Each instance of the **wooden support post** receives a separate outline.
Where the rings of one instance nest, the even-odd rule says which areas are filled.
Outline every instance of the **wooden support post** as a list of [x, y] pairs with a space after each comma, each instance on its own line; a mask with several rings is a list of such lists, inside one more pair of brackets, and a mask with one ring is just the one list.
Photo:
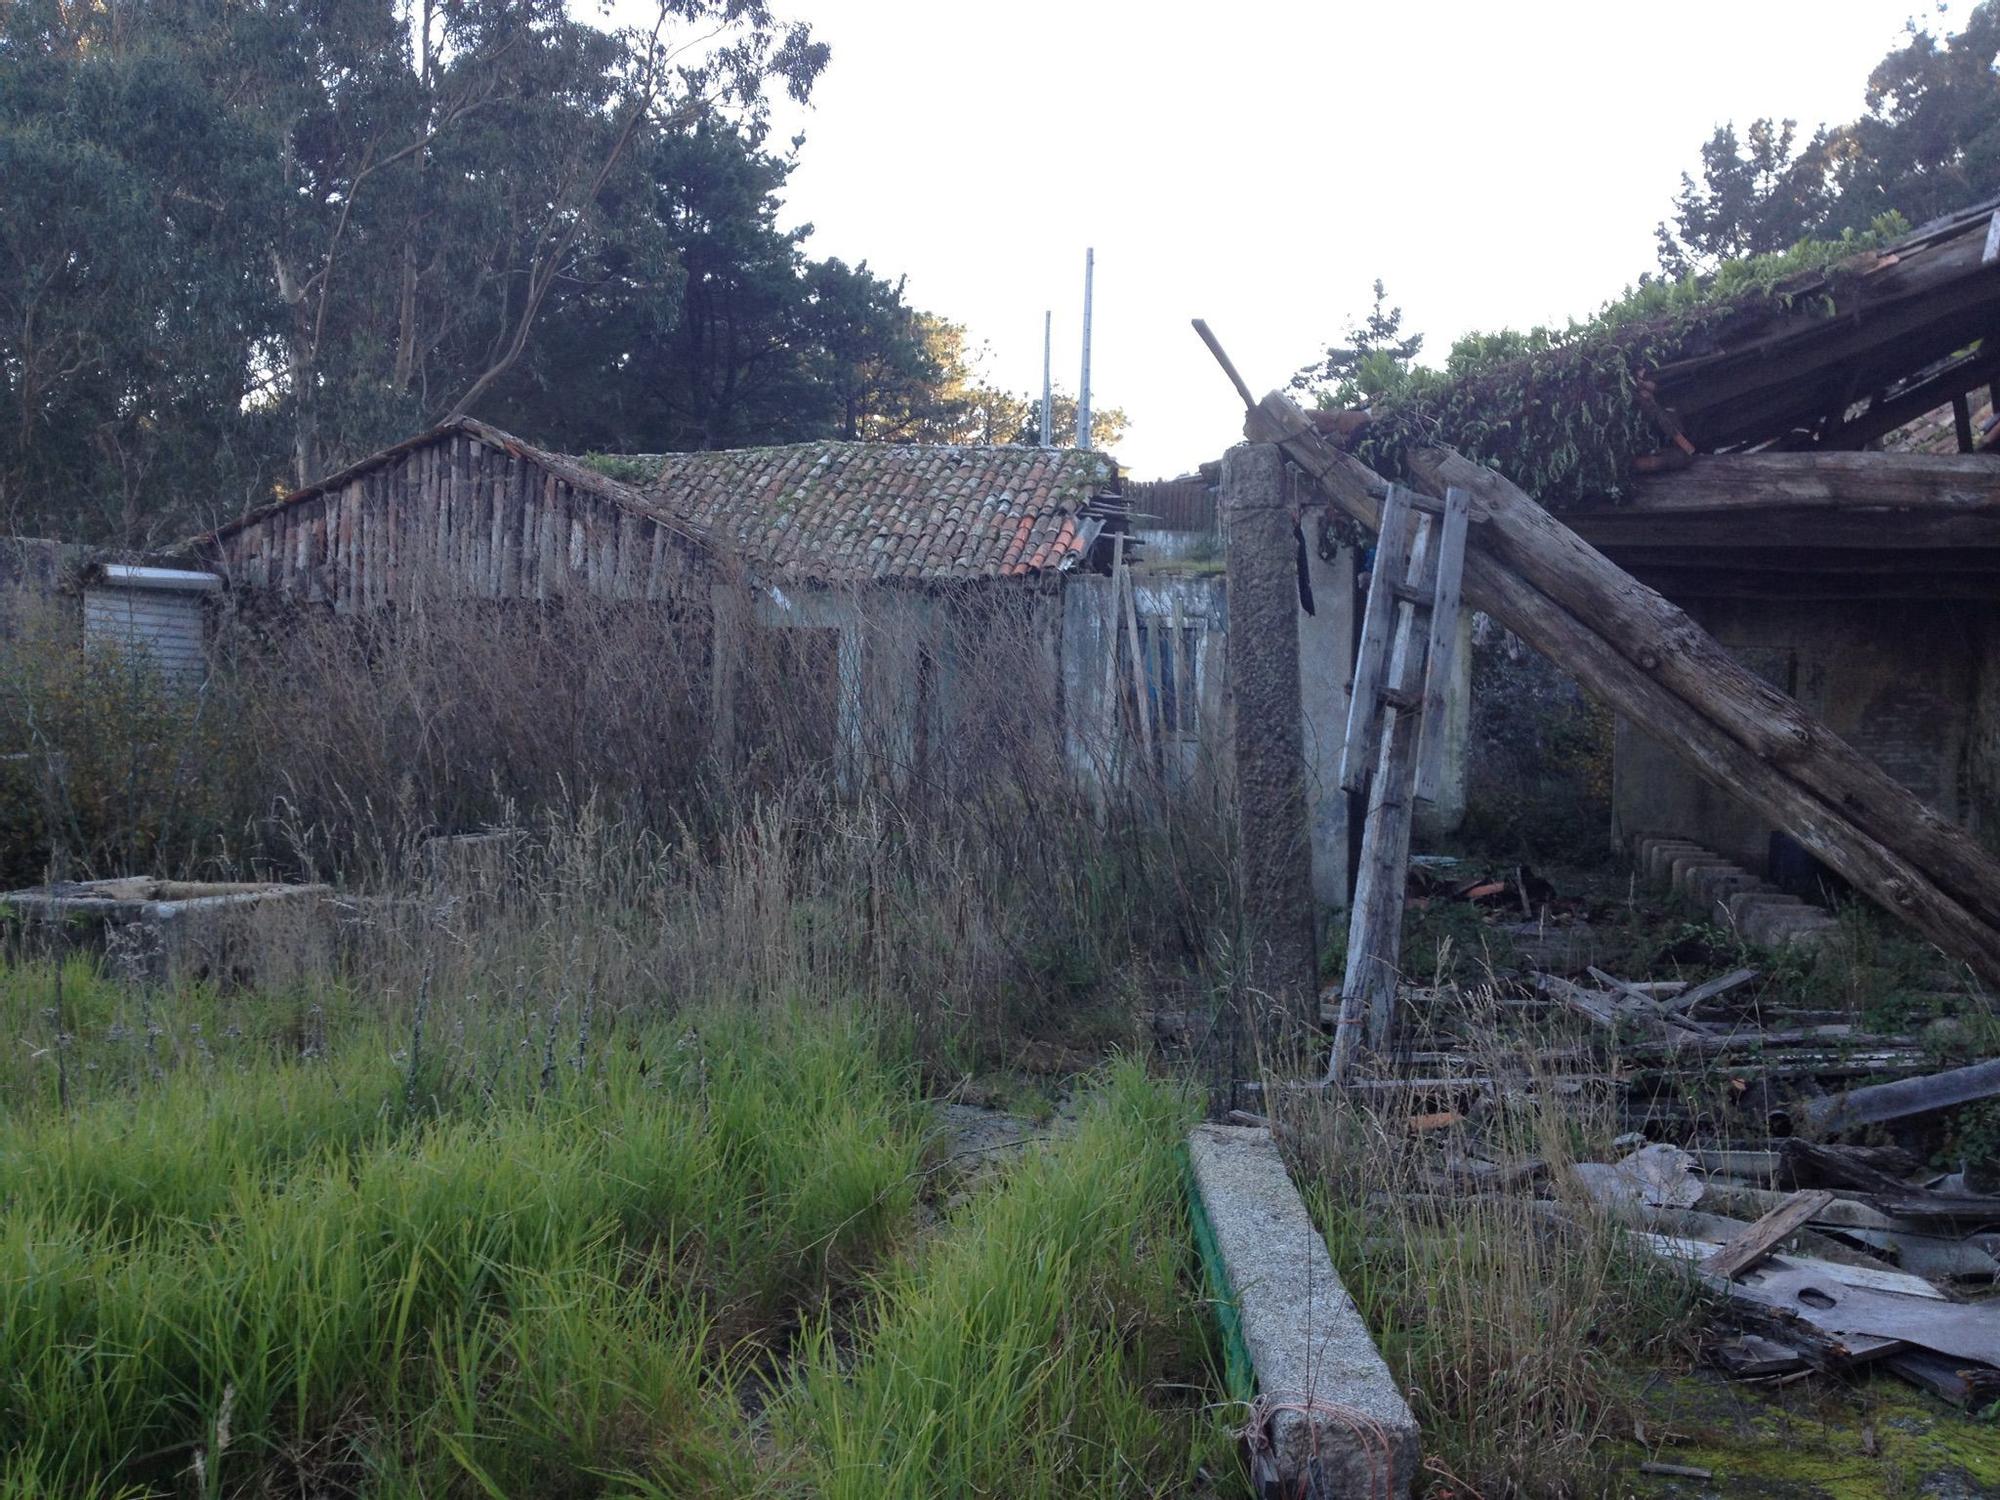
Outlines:
[[1360, 865], [1352, 903], [1346, 968], [1328, 1080], [1346, 1081], [1364, 1038], [1371, 1050], [1385, 1051], [1391, 1034], [1400, 968], [1400, 940], [1412, 807], [1412, 785], [1422, 724], [1430, 630], [1418, 601], [1432, 596], [1441, 550], [1437, 526], [1424, 517], [1410, 545], [1405, 573], [1385, 572], [1378, 563], [1370, 595], [1407, 595], [1396, 606], [1395, 632], [1379, 697], [1383, 721], [1369, 792]]
[[1447, 711], [1458, 647], [1462, 577], [1471, 499], [1464, 489], [1447, 488], [1440, 531], [1436, 592], [1432, 605], [1424, 687], [1423, 720], [1429, 728], [1417, 767], [1413, 795], [1420, 801], [1435, 802], [1442, 782], [1450, 735]]

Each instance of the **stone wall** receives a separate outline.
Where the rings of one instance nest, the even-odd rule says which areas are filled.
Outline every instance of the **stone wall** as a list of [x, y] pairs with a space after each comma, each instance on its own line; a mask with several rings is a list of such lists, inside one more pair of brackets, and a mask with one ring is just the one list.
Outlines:
[[[1794, 698], [1926, 803], [1990, 838], [2000, 811], [2000, 672], [1990, 661], [2000, 637], [1995, 606], [1971, 602], [1677, 601], [1745, 666]], [[1753, 870], [1768, 874], [1773, 827], [1726, 792], [1709, 785], [1642, 729], [1621, 721], [1617, 729], [1613, 831], [1621, 840], [1656, 832], [1684, 835]]]

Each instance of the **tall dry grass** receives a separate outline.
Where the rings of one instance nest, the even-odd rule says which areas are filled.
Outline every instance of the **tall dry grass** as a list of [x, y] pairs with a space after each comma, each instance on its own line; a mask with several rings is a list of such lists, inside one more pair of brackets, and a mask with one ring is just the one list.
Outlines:
[[[9, 690], [0, 694], [0, 737], [23, 748], [11, 771], [23, 782], [8, 858], [16, 879], [122, 874], [331, 880], [341, 891], [344, 939], [400, 995], [423, 966], [450, 968], [464, 949], [532, 942], [585, 954], [584, 968], [629, 973], [661, 993], [851, 992], [899, 1002], [916, 1019], [931, 1058], [967, 1044], [995, 1055], [1042, 1027], [1147, 988], [1139, 974], [1183, 974], [1213, 963], [1233, 920], [1227, 828], [1212, 767], [1170, 783], [1128, 748], [1129, 696], [1086, 724], [1061, 692], [1054, 594], [983, 591], [749, 602], [747, 622], [684, 604], [563, 600], [537, 605], [434, 597], [366, 618], [248, 604], [221, 623], [210, 678], [199, 687], [165, 682], [45, 631], [0, 642]], [[54, 685], [99, 709], [96, 719], [53, 715]], [[134, 690], [116, 698], [88, 685], [114, 669]], [[105, 791], [126, 767], [137, 817]], [[439, 841], [494, 833], [481, 847]]]
[[1418, 1069], [1494, 1080], [1490, 1091], [1437, 1089], [1426, 1103], [1398, 1094], [1273, 1089], [1282, 1140], [1343, 1281], [1354, 1296], [1424, 1430], [1427, 1489], [1438, 1494], [1593, 1496], [1618, 1483], [1605, 1439], [1631, 1439], [1646, 1371], [1687, 1361], [1706, 1306], [1699, 1285], [1637, 1244], [1568, 1178], [1570, 1165], [1624, 1155], [1614, 1091], [1592, 1081], [1540, 1025], [1501, 1018], [1491, 985], [1429, 990], [1416, 1046], [1447, 1049], [1456, 1062]]

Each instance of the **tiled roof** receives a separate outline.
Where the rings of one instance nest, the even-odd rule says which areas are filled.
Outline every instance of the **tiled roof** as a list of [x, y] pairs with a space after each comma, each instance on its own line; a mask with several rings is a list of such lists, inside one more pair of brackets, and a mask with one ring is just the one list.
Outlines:
[[1071, 570], [1083, 560], [1109, 514], [1120, 512], [1116, 466], [1099, 452], [1014, 446], [922, 446], [821, 442], [800, 445], [659, 456], [658, 477], [640, 488], [650, 506], [689, 522], [775, 579], [834, 584], [880, 581], [942, 581], [1025, 576]]

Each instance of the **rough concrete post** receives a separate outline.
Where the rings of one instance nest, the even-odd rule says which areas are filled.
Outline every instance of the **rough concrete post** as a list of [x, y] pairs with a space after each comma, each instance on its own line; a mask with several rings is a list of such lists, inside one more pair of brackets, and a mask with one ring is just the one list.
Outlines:
[[718, 765], [728, 771], [735, 767], [738, 753], [736, 699], [751, 610], [742, 588], [734, 581], [718, 580], [710, 585], [710, 752]]
[[1279, 448], [1261, 444], [1232, 447], [1223, 458], [1221, 500], [1227, 516], [1228, 674], [1234, 705], [1234, 762], [1238, 835], [1238, 878], [1250, 983], [1292, 1021], [1308, 1026], [1317, 1022], [1317, 972], [1301, 713], [1296, 545]]
[[1322, 907], [1344, 909], [1349, 905], [1348, 797], [1339, 784], [1354, 651], [1354, 552], [1340, 547], [1331, 558], [1322, 557], [1317, 542], [1324, 509], [1308, 508], [1302, 522], [1316, 613], [1298, 616], [1299, 670], [1307, 801], [1311, 839], [1311, 873], [1314, 896]]

